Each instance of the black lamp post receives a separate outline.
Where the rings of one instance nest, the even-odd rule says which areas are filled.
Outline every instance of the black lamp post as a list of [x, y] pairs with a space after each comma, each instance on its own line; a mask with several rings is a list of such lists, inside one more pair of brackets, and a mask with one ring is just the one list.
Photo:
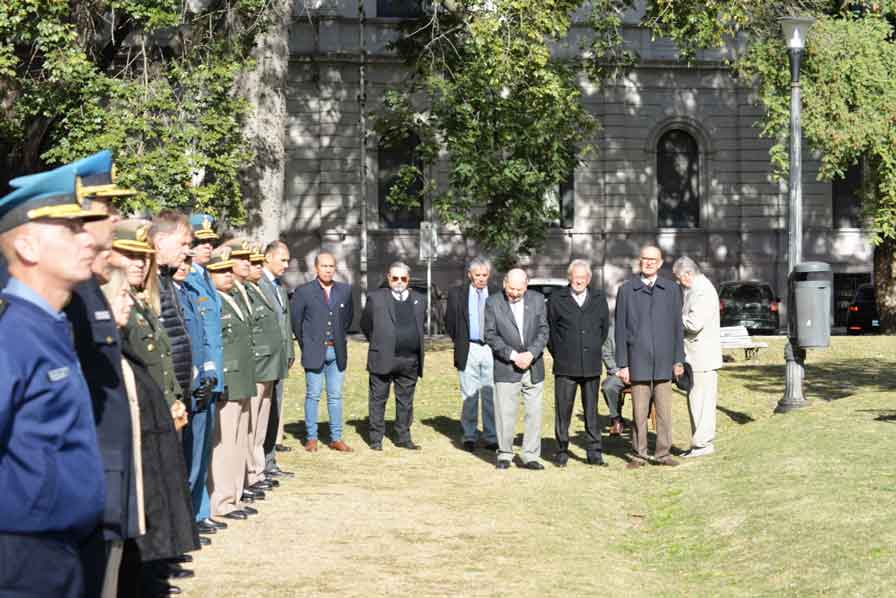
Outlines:
[[[806, 36], [815, 19], [806, 17], [784, 17], [779, 19], [788, 49], [791, 73], [789, 194], [788, 243], [788, 270], [789, 278], [793, 276], [795, 266], [802, 261], [802, 222], [801, 105], [801, 94], [799, 77], [800, 63], [804, 51]], [[775, 410], [778, 414], [805, 406], [806, 401], [803, 395], [804, 366], [806, 351], [797, 345], [794, 314], [795, 304], [791, 292], [788, 296], [789, 341], [785, 349], [786, 371], [785, 391]]]

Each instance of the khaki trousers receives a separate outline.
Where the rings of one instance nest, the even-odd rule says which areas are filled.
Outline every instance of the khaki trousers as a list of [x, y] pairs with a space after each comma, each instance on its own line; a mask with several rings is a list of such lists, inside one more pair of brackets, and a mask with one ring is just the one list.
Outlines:
[[264, 448], [264, 441], [266, 436], [271, 410], [271, 402], [274, 385], [274, 381], [256, 383], [256, 395], [250, 399], [249, 421], [249, 432], [247, 458], [247, 484], [250, 486], [266, 479], [264, 474], [266, 462]]
[[541, 449], [542, 404], [544, 381], [533, 384], [531, 378], [531, 370], [525, 370], [520, 382], [512, 383], [495, 382], [495, 396], [494, 400], [497, 440], [499, 446], [497, 460], [511, 461], [513, 457], [513, 446], [520, 398], [524, 406], [524, 431], [521, 456], [523, 464], [539, 460]]
[[715, 437], [716, 419], [716, 410], [718, 386], [718, 371], [713, 370], [702, 372], [693, 371], [693, 385], [688, 395], [688, 403], [691, 421], [692, 435], [691, 444], [693, 448], [700, 448], [712, 446]]
[[655, 457], [659, 459], [664, 457], [669, 456], [672, 442], [671, 402], [672, 398], [671, 382], [667, 380], [658, 381], [633, 381], [631, 387], [634, 417], [633, 443], [637, 456], [643, 459], [648, 459], [647, 444], [647, 423], [650, 407], [651, 395], [654, 401], [656, 417], [656, 436]]
[[224, 515], [240, 508], [246, 473], [248, 442], [250, 398], [236, 400], [222, 400], [217, 403], [217, 415], [214, 432], [212, 454], [208, 479], [211, 511], [213, 516]]

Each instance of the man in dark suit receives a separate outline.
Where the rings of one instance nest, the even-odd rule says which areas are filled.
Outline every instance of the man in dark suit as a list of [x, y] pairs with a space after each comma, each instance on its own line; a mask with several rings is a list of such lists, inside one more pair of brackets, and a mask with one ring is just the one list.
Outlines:
[[657, 430], [654, 460], [657, 464], [673, 466], [679, 463], [669, 455], [672, 442], [671, 423], [672, 377], [682, 375], [684, 358], [681, 288], [674, 282], [657, 274], [662, 264], [662, 253], [656, 246], [644, 246], [640, 252], [640, 276], [626, 281], [620, 286], [617, 296], [615, 319], [616, 363], [619, 368], [617, 375], [624, 383], [631, 384], [634, 416], [633, 439], [636, 457], [627, 464], [629, 468], [641, 467], [648, 461], [647, 446], [647, 420], [652, 396], [655, 404]]
[[455, 287], [447, 294], [446, 325], [449, 335], [454, 343], [454, 366], [458, 371], [462, 398], [461, 423], [464, 449], [473, 453], [479, 438], [478, 419], [481, 398], [483, 440], [487, 449], [494, 450], [498, 448], [495, 428], [494, 405], [494, 362], [491, 350], [484, 340], [484, 313], [485, 303], [489, 296], [488, 284], [491, 272], [491, 263], [481, 256], [473, 259], [466, 270], [470, 282]]
[[336, 266], [334, 255], [322, 251], [315, 258], [316, 279], [297, 288], [291, 300], [292, 329], [301, 349], [301, 360], [306, 380], [305, 418], [307, 432], [306, 451], [315, 452], [318, 447], [318, 406], [322, 390], [326, 385], [327, 405], [330, 426], [330, 449], [343, 452], [353, 451], [342, 439], [342, 388], [347, 362], [347, 331], [353, 320], [352, 290], [350, 284], [334, 281]]
[[374, 450], [382, 450], [382, 442], [385, 430], [385, 409], [390, 387], [394, 382], [396, 403], [395, 444], [399, 447], [418, 451], [421, 447], [412, 441], [410, 431], [413, 415], [413, 398], [418, 376], [422, 378], [424, 358], [424, 338], [423, 325], [425, 313], [425, 297], [408, 288], [410, 277], [408, 265], [396, 261], [388, 268], [388, 288], [376, 289], [369, 294], [361, 320], [361, 329], [369, 343], [367, 366], [369, 374], [369, 395], [370, 447]]
[[559, 448], [553, 460], [558, 467], [565, 467], [568, 461], [569, 428], [573, 410], [576, 388], [580, 389], [585, 421], [587, 462], [593, 465], [603, 465], [601, 435], [597, 415], [597, 399], [599, 382], [602, 369], [601, 349], [608, 332], [609, 313], [606, 298], [602, 291], [588, 288], [591, 281], [591, 265], [584, 260], [578, 259], [572, 261], [568, 269], [569, 286], [553, 293], [548, 303], [548, 320], [550, 327], [549, 349], [554, 359], [553, 370], [555, 377], [555, 435]]
[[545, 469], [540, 460], [543, 386], [545, 374], [543, 359], [543, 351], [548, 341], [549, 334], [544, 297], [539, 293], [527, 290], [528, 277], [522, 269], [511, 269], [504, 278], [504, 293], [490, 296], [485, 306], [485, 340], [492, 349], [495, 360], [494, 372], [496, 391], [495, 402], [498, 448], [497, 469], [508, 469], [513, 457], [513, 443], [520, 392], [525, 407], [524, 432], [521, 458], [524, 468], [535, 470]]

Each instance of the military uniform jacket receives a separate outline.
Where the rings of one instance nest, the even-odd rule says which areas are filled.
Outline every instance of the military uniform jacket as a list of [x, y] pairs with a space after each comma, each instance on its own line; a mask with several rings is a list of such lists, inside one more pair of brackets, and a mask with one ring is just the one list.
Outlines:
[[252, 341], [252, 329], [251, 314], [241, 297], [224, 294], [219, 291], [218, 293], [222, 300], [221, 321], [221, 330], [223, 349], [223, 374], [227, 400], [240, 400], [256, 395], [255, 378], [255, 364]]
[[124, 342], [130, 345], [132, 352], [138, 356], [146, 365], [153, 379], [163, 390], [166, 402], [170, 406], [176, 400], [183, 400], [182, 391], [176, 379], [171, 354], [170, 340], [161, 323], [149, 306], [132, 294], [134, 303], [125, 331]]
[[194, 294], [197, 311], [205, 333], [202, 345], [193, 343], [193, 351], [201, 353], [202, 366], [200, 370], [200, 376], [202, 380], [213, 377], [218, 381], [213, 390], [218, 393], [223, 392], [224, 387], [223, 372], [223, 352], [221, 334], [221, 299], [210, 278], [207, 271], [201, 266], [193, 264], [191, 271], [184, 283]]
[[102, 524], [104, 537], [108, 540], [121, 540], [139, 535], [139, 529], [135, 473], [133, 465], [133, 442], [130, 406], [124, 385], [121, 367], [121, 343], [116, 323], [110, 307], [96, 280], [90, 279], [75, 288], [65, 312], [72, 324], [75, 346], [90, 392], [98, 440], [103, 462], [106, 484], [106, 501]]
[[281, 327], [282, 339], [286, 363], [279, 379], [285, 379], [288, 375], [288, 366], [295, 357], [290, 303], [287, 292], [281, 285], [272, 283], [265, 271], [258, 283], [259, 288], [278, 313], [278, 321]]
[[286, 350], [283, 340], [277, 312], [257, 285], [253, 283], [247, 283], [245, 287], [250, 300], [252, 313], [252, 338], [254, 347], [255, 367], [255, 377], [257, 381], [262, 382], [275, 381], [283, 377], [282, 373], [286, 368]]
[[[205, 334], [205, 329], [196, 304], [196, 296], [192, 289], [182, 282], [173, 284], [183, 316], [185, 328], [189, 338], [191, 346], [196, 348], [192, 353], [192, 369], [190, 390], [193, 391], [197, 389], [202, 379], [201, 373], [204, 367], [203, 354], [203, 347], [206, 343]], [[192, 405], [188, 405], [189, 406], [192, 412]]]
[[75, 542], [91, 534], [100, 523], [104, 507], [105, 481], [91, 405], [90, 394], [72, 343], [69, 320], [64, 317], [54, 317], [38, 305], [4, 291], [0, 296], [0, 360], [0, 533], [33, 534], [64, 534]]

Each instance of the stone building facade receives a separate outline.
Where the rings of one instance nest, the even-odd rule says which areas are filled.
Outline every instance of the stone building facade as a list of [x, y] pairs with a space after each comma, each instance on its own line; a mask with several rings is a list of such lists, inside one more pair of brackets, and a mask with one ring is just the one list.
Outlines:
[[[570, 259], [582, 257], [592, 261], [595, 285], [606, 289], [612, 303], [618, 285], [635, 270], [640, 245], [653, 241], [664, 250], [667, 269], [680, 254], [694, 257], [713, 282], [755, 279], [768, 281], [780, 296], [786, 297], [787, 186], [770, 178], [769, 141], [759, 137], [756, 122], [762, 113], [751, 89], [735, 79], [720, 53], [705, 53], [690, 67], [677, 60], [675, 46], [636, 27], [634, 17], [624, 33], [627, 41], [640, 57], [638, 65], [624, 76], [598, 88], [583, 80], [583, 102], [603, 125], [595, 142], [598, 151], [581, 164], [561, 194], [562, 222], [552, 229], [544, 249], [525, 263], [531, 276], [563, 277]], [[361, 70], [365, 69], [365, 112], [374, 111], [385, 90], [401, 85], [405, 74], [399, 61], [385, 49], [404, 11], [413, 10], [413, 0], [364, 0], [364, 49], [357, 1], [333, 0], [307, 4], [298, 4], [290, 35], [290, 61], [287, 90], [287, 166], [281, 227], [299, 262], [295, 282], [310, 276], [313, 254], [322, 246], [336, 254], [341, 275], [359, 289], [378, 286], [387, 265], [398, 258], [410, 264], [415, 278], [425, 278], [425, 264], [418, 261], [419, 219], [430, 220], [429, 205], [414, 213], [394, 213], [383, 203], [390, 170], [412, 151], [379, 151], [377, 138], [369, 133], [366, 143], [366, 181], [362, 184]], [[816, 181], [818, 162], [808, 155], [804, 164], [804, 259], [829, 262], [835, 271], [835, 310], [838, 320], [857, 283], [870, 280], [873, 253], [863, 230], [854, 191], [861, 177], [858, 171], [835, 183]], [[464, 262], [478, 252], [476, 246], [448, 227], [438, 226], [439, 253], [432, 265], [433, 282], [441, 293], [463, 279]], [[427, 175], [444, 180], [448, 164], [442, 164]], [[366, 278], [362, 258], [366, 228]]]

